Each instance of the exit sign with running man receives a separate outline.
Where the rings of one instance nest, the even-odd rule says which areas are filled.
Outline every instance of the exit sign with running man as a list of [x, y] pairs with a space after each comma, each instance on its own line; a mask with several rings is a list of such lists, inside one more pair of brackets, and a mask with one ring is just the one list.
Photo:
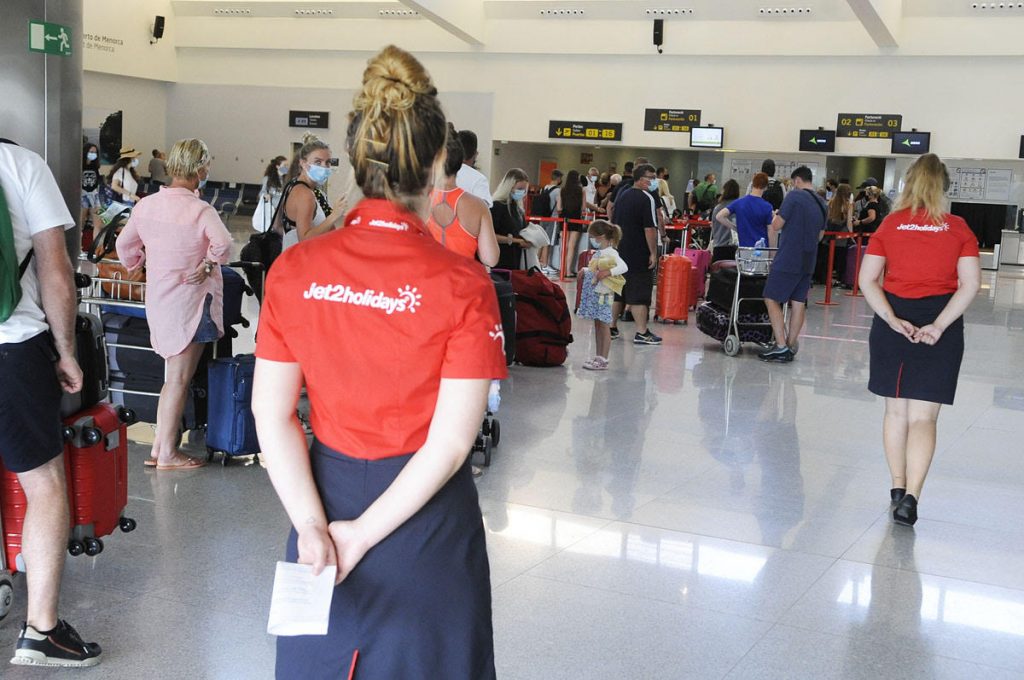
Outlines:
[[30, 51], [60, 56], [71, 56], [72, 52], [71, 43], [71, 29], [64, 25], [33, 20], [29, 20], [29, 37], [28, 46]]

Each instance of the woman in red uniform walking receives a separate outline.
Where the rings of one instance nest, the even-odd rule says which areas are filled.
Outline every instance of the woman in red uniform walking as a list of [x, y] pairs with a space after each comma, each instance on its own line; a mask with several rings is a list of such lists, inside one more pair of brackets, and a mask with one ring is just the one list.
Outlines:
[[[353, 676], [359, 680], [494, 678], [489, 571], [481, 513], [467, 458], [483, 417], [490, 380], [506, 377], [500, 319], [492, 284], [482, 266], [435, 243], [424, 225], [433, 168], [444, 148], [447, 124], [430, 77], [415, 58], [392, 45], [370, 60], [350, 120], [347, 145], [358, 184], [366, 198], [347, 215], [344, 228], [286, 250], [272, 268], [260, 320], [253, 407], [268, 472], [293, 525], [287, 559], [312, 566], [317, 574], [327, 565], [337, 565], [339, 583], [333, 595], [328, 635], [278, 638], [277, 678], [346, 678], [358, 653]], [[315, 438], [309, 454], [295, 413], [299, 392], [306, 383]]]
[[941, 404], [953, 404], [964, 347], [963, 314], [980, 289], [980, 266], [977, 239], [962, 219], [947, 212], [946, 199], [949, 177], [945, 166], [935, 154], [924, 154], [907, 171], [905, 189], [894, 212], [886, 218], [870, 240], [860, 271], [859, 284], [875, 315], [870, 334], [870, 391], [887, 399], [883, 427], [883, 443], [892, 478], [893, 521], [912, 526], [917, 520], [918, 501], [935, 449], [936, 423]]

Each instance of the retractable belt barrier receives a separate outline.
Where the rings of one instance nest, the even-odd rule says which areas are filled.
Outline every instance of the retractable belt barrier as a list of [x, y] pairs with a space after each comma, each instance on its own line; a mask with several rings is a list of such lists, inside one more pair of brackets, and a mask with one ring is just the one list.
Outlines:
[[832, 294], [833, 280], [832, 273], [834, 269], [836, 240], [840, 238], [856, 238], [856, 246], [855, 269], [853, 289], [847, 296], [859, 296], [858, 284], [860, 263], [860, 249], [864, 234], [851, 232], [826, 231], [823, 235], [833, 237], [829, 244], [829, 250], [827, 268], [825, 298], [821, 301], [816, 301], [816, 304], [824, 306], [835, 306], [839, 304], [832, 301]]
[[710, 221], [697, 219], [676, 219], [667, 224], [665, 228], [666, 232], [671, 231], [679, 231], [683, 233], [681, 247], [685, 250], [690, 248], [694, 229], [709, 228], [711, 225]]

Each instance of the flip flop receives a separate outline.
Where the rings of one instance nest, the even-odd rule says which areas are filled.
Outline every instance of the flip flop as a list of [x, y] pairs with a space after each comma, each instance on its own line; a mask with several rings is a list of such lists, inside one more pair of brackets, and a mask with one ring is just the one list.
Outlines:
[[157, 467], [158, 465], [157, 459], [152, 457], [148, 457], [143, 463], [145, 467]]
[[198, 469], [206, 466], [207, 462], [197, 458], [187, 457], [185, 462], [169, 465], [163, 465], [157, 464], [155, 468], [159, 471], [177, 471]]

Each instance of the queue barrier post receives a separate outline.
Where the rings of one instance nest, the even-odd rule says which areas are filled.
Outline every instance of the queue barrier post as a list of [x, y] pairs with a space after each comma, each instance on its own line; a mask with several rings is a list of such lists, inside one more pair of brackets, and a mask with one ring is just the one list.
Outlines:
[[823, 301], [816, 301], [816, 304], [826, 306], [835, 306], [839, 304], [832, 301], [832, 295], [833, 281], [832, 272], [834, 271], [835, 257], [835, 246], [836, 242], [835, 237], [839, 232], [826, 232], [826, 235], [834, 237], [830, 240], [829, 246], [829, 250], [827, 266], [826, 283], [825, 297]]
[[859, 273], [861, 262], [861, 250], [863, 238], [863, 233], [856, 233], [856, 250], [854, 276], [854, 281], [852, 291], [846, 293], [847, 296], [856, 297], [862, 296], [859, 290]]

